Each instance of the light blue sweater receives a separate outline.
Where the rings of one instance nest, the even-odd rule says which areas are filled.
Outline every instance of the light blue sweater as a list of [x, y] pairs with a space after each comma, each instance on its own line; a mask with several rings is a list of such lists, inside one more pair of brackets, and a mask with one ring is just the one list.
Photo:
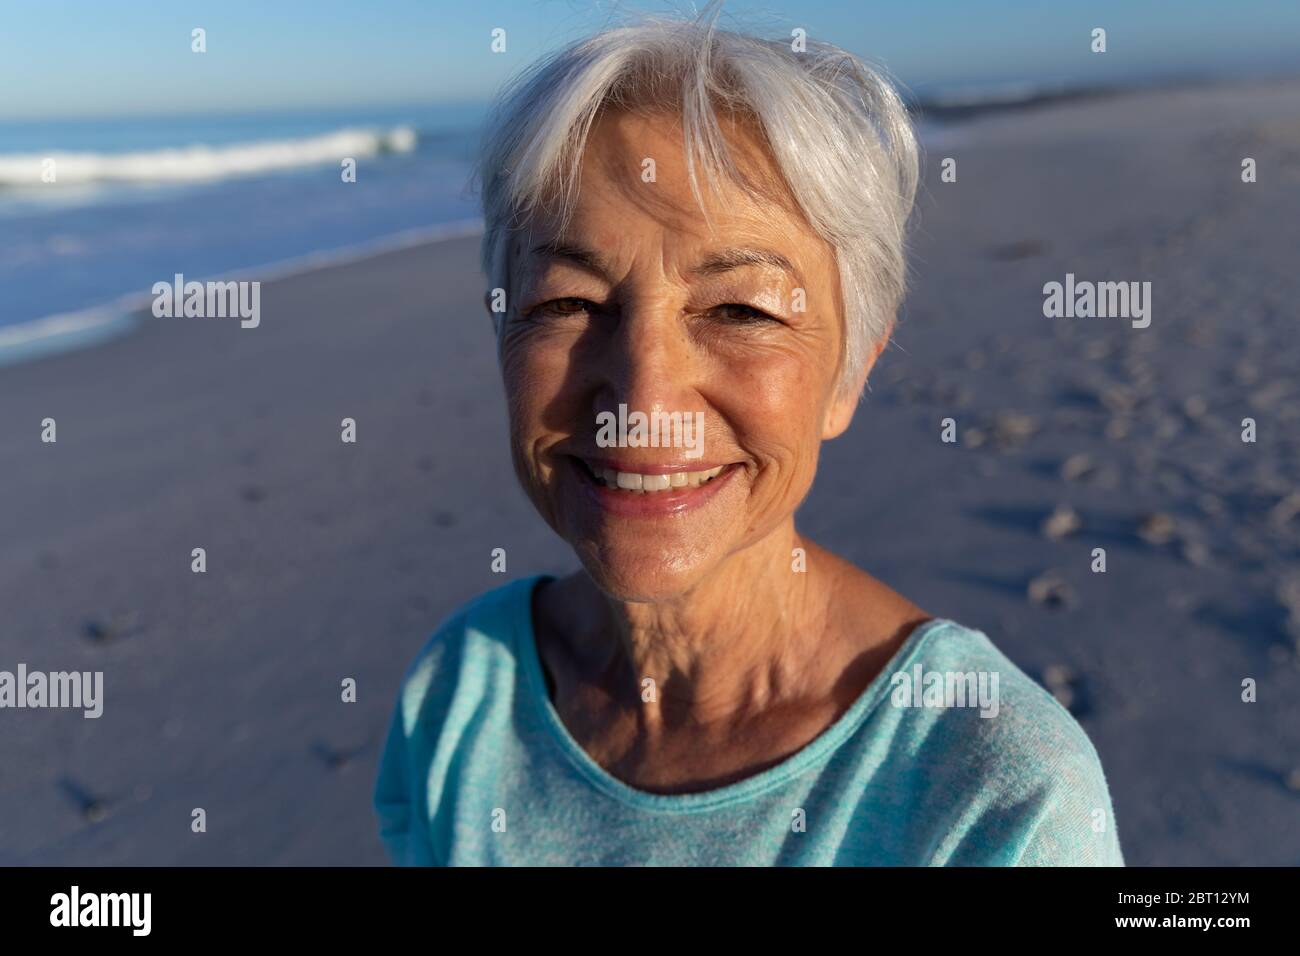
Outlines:
[[916, 628], [891, 662], [839, 720], [796, 754], [751, 778], [710, 791], [679, 795], [653, 794], [628, 786], [597, 765], [568, 734], [548, 696], [532, 632], [531, 593], [540, 576], [499, 587], [459, 609], [430, 639], [404, 677], [373, 794], [382, 838], [394, 863], [427, 865], [1123, 865], [1107, 784], [1095, 750], [1072, 716], [992, 645], [985, 635], [945, 619]]

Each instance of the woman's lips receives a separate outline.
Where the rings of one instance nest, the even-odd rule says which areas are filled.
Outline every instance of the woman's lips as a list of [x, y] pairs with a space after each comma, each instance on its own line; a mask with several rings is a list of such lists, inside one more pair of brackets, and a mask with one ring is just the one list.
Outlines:
[[614, 514], [633, 517], [653, 517], [676, 514], [700, 506], [713, 497], [732, 477], [739, 466], [735, 463], [702, 466], [694, 462], [686, 464], [631, 465], [610, 460], [577, 458], [570, 455], [569, 459], [586, 495], [604, 510]]

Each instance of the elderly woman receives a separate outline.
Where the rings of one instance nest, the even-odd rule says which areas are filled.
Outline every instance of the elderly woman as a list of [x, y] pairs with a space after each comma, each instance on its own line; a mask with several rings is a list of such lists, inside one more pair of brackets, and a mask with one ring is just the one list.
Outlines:
[[[918, 178], [917, 145], [898, 95], [851, 54], [824, 44], [771, 42], [717, 29], [709, 19], [615, 28], [560, 51], [519, 79], [492, 116], [481, 165], [486, 228], [483, 249], [517, 476], [540, 516], [574, 549], [583, 569], [560, 580], [543, 575], [509, 583], [462, 607], [438, 629], [405, 676], [374, 793], [382, 837], [394, 861], [412, 864], [994, 865], [1122, 863], [1108, 791], [1094, 748], [1070, 714], [1003, 656], [984, 634], [935, 616], [798, 533], [793, 515], [813, 484], [821, 443], [848, 428], [867, 377], [888, 339], [904, 286], [904, 236]], [[657, 437], [626, 423], [661, 422]]]

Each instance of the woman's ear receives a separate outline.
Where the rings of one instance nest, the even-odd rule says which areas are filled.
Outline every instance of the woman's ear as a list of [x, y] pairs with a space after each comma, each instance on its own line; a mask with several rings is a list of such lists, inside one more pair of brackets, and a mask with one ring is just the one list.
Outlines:
[[879, 357], [892, 335], [893, 328], [892, 323], [889, 329], [872, 348], [850, 388], [838, 390], [827, 409], [823, 427], [823, 440], [833, 439], [844, 433], [850, 425], [862, 392], [870, 373]]
[[842, 393], [838, 392], [828, 408], [823, 428], [822, 440], [827, 440], [835, 438], [842, 434], [850, 424], [857, 405], [861, 389], [856, 388]]

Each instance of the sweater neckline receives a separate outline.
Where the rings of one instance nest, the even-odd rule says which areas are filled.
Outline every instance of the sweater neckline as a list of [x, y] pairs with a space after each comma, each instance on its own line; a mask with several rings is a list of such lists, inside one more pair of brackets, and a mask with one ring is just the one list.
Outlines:
[[585, 780], [602, 793], [638, 809], [670, 813], [690, 813], [707, 811], [742, 802], [774, 789], [814, 767], [827, 761], [861, 726], [889, 692], [891, 675], [907, 668], [928, 639], [953, 623], [944, 618], [933, 618], [915, 627], [895, 654], [842, 715], [814, 739], [778, 763], [754, 775], [715, 789], [680, 794], [662, 794], [641, 790], [621, 781], [598, 764], [581, 746], [566, 728], [548, 693], [536, 641], [532, 611], [532, 595], [543, 582], [554, 580], [552, 575], [541, 574], [520, 580], [513, 595], [515, 651], [524, 675], [524, 694], [537, 714], [550, 739]]

